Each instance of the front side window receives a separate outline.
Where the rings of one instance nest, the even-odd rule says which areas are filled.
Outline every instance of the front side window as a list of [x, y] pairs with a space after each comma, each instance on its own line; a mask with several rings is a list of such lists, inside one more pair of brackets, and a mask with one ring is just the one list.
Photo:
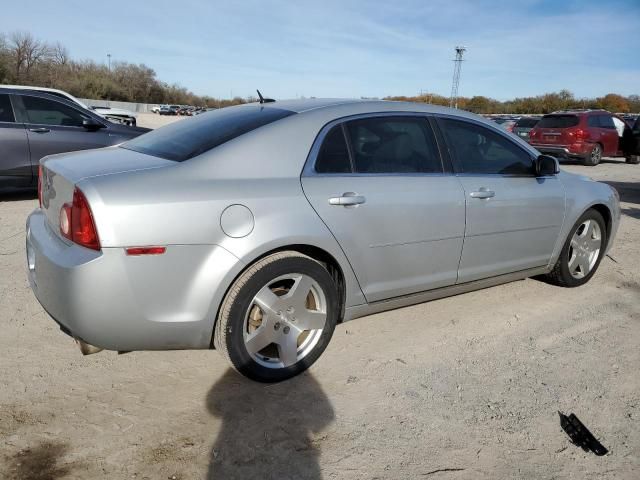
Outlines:
[[90, 117], [81, 114], [78, 110], [55, 101], [38, 97], [26, 96], [22, 96], [23, 103], [28, 117], [29, 123], [35, 124], [55, 126], [63, 126], [82, 127], [83, 121]]
[[335, 125], [326, 136], [321, 147], [316, 161], [315, 168], [316, 172], [321, 173], [351, 173], [351, 167], [348, 149], [341, 125]]
[[485, 174], [527, 175], [533, 175], [533, 165], [531, 156], [513, 142], [501, 135], [485, 127], [467, 122], [449, 119], [441, 119], [440, 123], [447, 143], [453, 157], [462, 173]]
[[181, 121], [173, 123], [135, 138], [121, 145], [123, 148], [166, 159], [181, 162], [199, 155], [235, 138], [261, 127], [294, 114], [292, 111], [270, 107], [250, 106], [229, 107], [209, 112]]
[[418, 117], [377, 117], [350, 121], [346, 125], [352, 148], [355, 171], [359, 173], [442, 173], [442, 165], [434, 136], [426, 119]]
[[0, 122], [15, 122], [15, 120], [12, 108], [9, 97], [9, 95], [5, 94], [0, 94]]

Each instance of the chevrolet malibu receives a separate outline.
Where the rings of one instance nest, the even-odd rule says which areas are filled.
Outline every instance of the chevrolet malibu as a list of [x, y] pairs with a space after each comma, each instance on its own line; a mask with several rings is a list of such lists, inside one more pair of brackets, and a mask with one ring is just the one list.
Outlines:
[[163, 127], [115, 147], [50, 156], [40, 163], [39, 205], [27, 222], [26, 251], [30, 284], [38, 300], [63, 331], [75, 339], [83, 352], [217, 348], [240, 373], [259, 381], [272, 382], [290, 378], [312, 365], [326, 348], [337, 322], [536, 275], [565, 288], [587, 283], [612, 243], [621, 217], [617, 193], [607, 185], [559, 170], [557, 159], [541, 154], [524, 142], [474, 114], [428, 105], [379, 101], [305, 100], [242, 105], [210, 112]]

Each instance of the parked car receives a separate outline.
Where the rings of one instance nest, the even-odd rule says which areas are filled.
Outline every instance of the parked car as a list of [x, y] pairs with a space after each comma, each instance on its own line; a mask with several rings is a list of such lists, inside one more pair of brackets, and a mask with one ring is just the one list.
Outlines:
[[513, 133], [522, 138], [523, 140], [528, 141], [530, 132], [538, 123], [540, 119], [539, 117], [522, 117], [517, 120], [512, 129], [512, 133]]
[[[603, 156], [616, 157], [624, 156], [621, 141], [624, 135], [625, 123], [616, 116], [604, 110], [570, 110], [557, 112], [544, 116], [530, 133], [530, 143], [541, 152], [551, 154], [562, 159], [576, 158], [582, 160], [584, 165], [593, 166], [599, 164]], [[622, 127], [620, 131], [616, 128], [614, 117], [620, 121]]]
[[161, 109], [164, 107], [167, 107], [167, 105], [156, 105], [151, 108], [151, 112], [159, 114]]
[[162, 115], [178, 115], [178, 111], [182, 108], [178, 105], [167, 105], [169, 106], [165, 106], [161, 107], [159, 114]]
[[632, 164], [640, 164], [640, 117], [637, 117], [634, 124], [631, 127], [631, 129], [625, 131], [624, 142], [624, 147], [626, 162]]
[[130, 126], [136, 126], [137, 122], [137, 113], [133, 112], [129, 110], [109, 107], [105, 106], [90, 106], [89, 108], [100, 115], [111, 120], [115, 120], [119, 123]]
[[3, 88], [11, 88], [16, 90], [33, 91], [41, 92], [45, 93], [69, 100], [83, 108], [83, 109], [92, 110], [100, 116], [113, 122], [131, 126], [135, 126], [137, 122], [137, 114], [128, 110], [108, 107], [88, 106], [72, 95], [64, 91], [45, 87], [41, 87], [20, 85], [2, 85]]
[[506, 120], [504, 121], [499, 124], [502, 129], [508, 132], [512, 132], [514, 127], [516, 123], [516, 120]]
[[178, 109], [177, 113], [178, 115], [187, 116], [192, 116], [192, 114], [191, 112], [193, 111], [194, 107], [188, 106], [182, 106]]
[[61, 96], [24, 89], [7, 88], [0, 86], [0, 145], [2, 154], [0, 156], [0, 187], [22, 187], [35, 186], [38, 178], [38, 166], [41, 158], [51, 154], [109, 146], [121, 143], [148, 131], [148, 129], [124, 126], [110, 122], [93, 112]]
[[104, 348], [116, 351], [217, 348], [240, 373], [260, 381], [280, 381], [299, 373], [315, 362], [326, 347], [338, 322], [534, 275], [543, 275], [557, 285], [572, 287], [587, 283], [613, 242], [621, 214], [616, 192], [610, 186], [560, 170], [556, 158], [540, 154], [523, 141], [475, 115], [463, 111], [416, 103], [308, 99], [229, 107], [173, 123], [113, 148], [52, 156], [41, 161], [43, 175], [39, 195], [41, 206], [28, 217], [26, 243], [29, 282], [41, 305], [88, 354]]

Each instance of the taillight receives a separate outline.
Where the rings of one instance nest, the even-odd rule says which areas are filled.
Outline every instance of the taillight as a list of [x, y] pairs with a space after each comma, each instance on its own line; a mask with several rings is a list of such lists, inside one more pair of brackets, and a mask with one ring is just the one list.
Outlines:
[[588, 131], [578, 128], [574, 133], [576, 140], [583, 140], [583, 141], [588, 139], [589, 135]]
[[76, 187], [73, 194], [73, 200], [71, 204], [65, 203], [62, 207], [60, 213], [60, 231], [62, 235], [75, 243], [94, 250], [100, 250], [100, 243], [90, 207], [86, 198], [82, 191]]
[[38, 172], [38, 197], [40, 209], [42, 206], [42, 180], [43, 170], [42, 165], [39, 165]]

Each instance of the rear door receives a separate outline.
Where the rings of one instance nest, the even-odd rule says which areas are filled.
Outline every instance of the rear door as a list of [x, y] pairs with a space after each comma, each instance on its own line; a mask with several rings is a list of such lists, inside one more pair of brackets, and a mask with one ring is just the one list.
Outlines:
[[547, 265], [557, 241], [564, 218], [565, 204], [564, 188], [556, 176], [535, 177], [533, 165], [534, 157], [513, 139], [478, 122], [442, 116], [439, 122], [455, 165], [457, 175], [464, 188], [466, 201], [466, 228], [463, 248], [458, 275], [458, 282], [462, 283], [522, 270]]
[[308, 200], [336, 238], [351, 263], [367, 301], [371, 302], [454, 284], [456, 280], [464, 230], [464, 196], [460, 183], [452, 173], [444, 170], [433, 131], [426, 116], [376, 115], [330, 125], [319, 134], [302, 177], [302, 185]]
[[[26, 94], [14, 95], [26, 126], [29, 143], [31, 162], [35, 170], [33, 175], [37, 175], [39, 160], [45, 156], [53, 154], [102, 147], [111, 145], [114, 141], [110, 136], [108, 127], [95, 131], [91, 131], [83, 127], [83, 120], [90, 118], [97, 122], [96, 118], [83, 111], [56, 100], [42, 96], [34, 96]], [[104, 119], [100, 123], [105, 124]]]
[[0, 180], [3, 185], [18, 186], [25, 186], [30, 184], [32, 180], [32, 172], [29, 153], [28, 140], [24, 124], [15, 122], [16, 121], [9, 94], [0, 94]]
[[612, 115], [608, 114], [597, 115], [599, 123], [601, 135], [601, 141], [603, 145], [603, 155], [608, 156], [615, 156], [618, 152], [619, 148], [620, 136], [613, 120]]

